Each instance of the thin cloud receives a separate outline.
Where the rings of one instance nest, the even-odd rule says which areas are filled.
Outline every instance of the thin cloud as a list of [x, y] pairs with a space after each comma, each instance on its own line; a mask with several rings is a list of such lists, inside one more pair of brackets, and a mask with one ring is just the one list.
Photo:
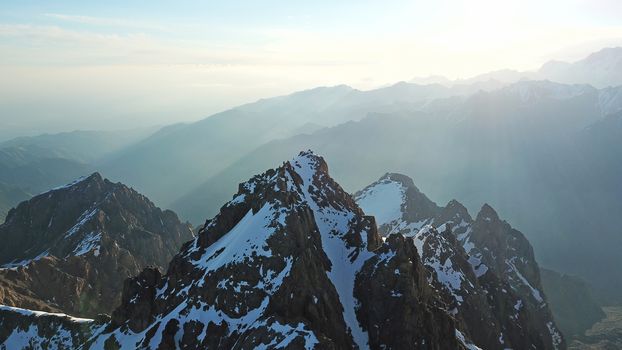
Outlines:
[[328, 52], [322, 50], [319, 45], [328, 45], [327, 41], [305, 39], [305, 50], [296, 49], [297, 45], [290, 45], [289, 41], [276, 45], [268, 44], [250, 47], [223, 47], [204, 40], [188, 41], [182, 42], [178, 41], [164, 40], [157, 36], [142, 33], [134, 34], [105, 34], [98, 32], [83, 30], [70, 30], [59, 26], [19, 25], [0, 25], [0, 38], [15, 39], [19, 40], [0, 41], [0, 64], [69, 65], [144, 64], [246, 66], [262, 67], [269, 66], [357, 66], [369, 64], [366, 60], [356, 57], [334, 54], [338, 46], [332, 43]]
[[80, 15], [74, 15], [54, 13], [45, 13], [44, 16], [50, 18], [61, 21], [77, 23], [94, 26], [101, 26], [123, 28], [125, 28], [155, 30], [164, 30], [166, 27], [152, 23], [120, 18], [113, 18], [99, 17]]

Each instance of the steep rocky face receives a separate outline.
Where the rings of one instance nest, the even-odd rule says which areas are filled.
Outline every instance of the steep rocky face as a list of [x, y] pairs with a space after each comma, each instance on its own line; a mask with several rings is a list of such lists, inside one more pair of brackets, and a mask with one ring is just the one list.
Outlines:
[[36, 196], [11, 210], [4, 224], [0, 226], [0, 239], [3, 243], [0, 247], [0, 304], [91, 317], [101, 313], [110, 313], [121, 302], [121, 293], [124, 280], [139, 273], [146, 266], [153, 265], [164, 268], [183, 243], [193, 238], [192, 230], [189, 225], [181, 223], [173, 212], [160, 210], [144, 196], [121, 184], [112, 183], [96, 173], [68, 185]]
[[427, 282], [427, 273], [414, 247], [401, 237], [393, 237], [383, 242], [377, 232], [374, 218], [365, 215], [350, 196], [328, 176], [327, 165], [321, 157], [305, 152], [278, 168], [265, 172], [240, 185], [239, 191], [214, 219], [207, 221], [194, 241], [185, 244], [173, 259], [164, 275], [154, 269], [147, 269], [125, 283], [121, 306], [113, 313], [111, 322], [102, 330], [98, 330], [85, 346], [92, 349], [111, 348], [131, 349], [216, 348], [246, 349], [255, 348], [308, 348], [331, 349], [374, 348], [458, 349], [472, 346]]
[[[521, 233], [499, 219], [495, 211], [485, 204], [474, 221], [463, 205], [453, 199], [443, 208], [436, 205], [415, 187], [411, 179], [401, 174], [387, 174], [378, 181], [355, 194], [356, 201], [367, 214], [375, 215], [382, 235], [388, 237], [398, 234], [412, 240], [431, 276], [429, 280], [446, 304], [450, 313], [455, 316], [465, 333], [479, 346], [486, 349], [523, 348], [551, 349], [564, 348], [565, 344], [555, 325], [541, 288], [539, 271], [530, 245]], [[482, 322], [488, 326], [481, 328]]]
[[[459, 345], [469, 348], [474, 347], [467, 343], [455, 324], [455, 319], [447, 317], [448, 313], [435, 291], [427, 282], [427, 271], [419, 262], [419, 257], [415, 248], [407, 239], [399, 235], [391, 235], [376, 252], [375, 256], [368, 260], [356, 280], [355, 294], [360, 302], [360, 308], [357, 313], [364, 329], [369, 333], [369, 348], [380, 349], [384, 348], [393, 349], [424, 348], [438, 348], [442, 349], [453, 348], [457, 346], [450, 333], [448, 338], [447, 330], [455, 329], [458, 339], [462, 341]], [[437, 340], [439, 344], [426, 342], [429, 338]], [[417, 278], [413, 282], [413, 275]]]
[[542, 284], [556, 321], [564, 336], [568, 339], [581, 336], [596, 323], [606, 317], [605, 313], [595, 300], [592, 294], [588, 284], [577, 277], [565, 275], [559, 273], [542, 267], [540, 270]]

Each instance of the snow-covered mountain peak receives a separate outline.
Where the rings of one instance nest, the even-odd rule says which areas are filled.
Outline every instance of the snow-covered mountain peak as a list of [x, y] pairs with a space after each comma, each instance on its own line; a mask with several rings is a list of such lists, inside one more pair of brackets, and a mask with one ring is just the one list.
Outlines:
[[[237, 193], [212, 220], [208, 220], [194, 241], [189, 242], [173, 260], [166, 275], [148, 270], [127, 284], [121, 307], [114, 312], [110, 328], [94, 338], [91, 348], [102, 348], [106, 342], [116, 341], [123, 346], [154, 348], [166, 342], [201, 348], [213, 344], [227, 348], [238, 346], [244, 348], [281, 346], [296, 348], [353, 348], [399, 347], [396, 342], [413, 345], [440, 341], [445, 347], [456, 348], [455, 329], [444, 313], [432, 305], [425, 315], [420, 312], [429, 300], [415, 297], [428, 289], [414, 248], [401, 240], [381, 241], [372, 218], [365, 215], [350, 196], [331, 178], [325, 160], [311, 152], [303, 152], [296, 157], [241, 184]], [[406, 314], [428, 319], [432, 312], [445, 323], [442, 328], [450, 331], [450, 339], [433, 340], [414, 323], [403, 322]], [[377, 332], [379, 324], [390, 325], [391, 332]], [[386, 308], [377, 309], [377, 304], [390, 302]], [[397, 283], [401, 279], [420, 282]]]
[[296, 173], [304, 182], [306, 187], [319, 185], [314, 181], [322, 181], [323, 177], [329, 178], [328, 169], [328, 165], [322, 157], [315, 154], [310, 150], [306, 151], [303, 151], [289, 162], [286, 163], [287, 169]]
[[402, 218], [402, 205], [404, 205], [404, 200], [407, 187], [400, 181], [394, 181], [391, 174], [386, 174], [381, 179], [354, 195], [359, 206], [367, 213], [373, 213], [378, 226], [388, 225]]
[[[147, 266], [165, 267], [181, 245], [194, 236], [190, 225], [181, 223], [175, 213], [157, 208], [149, 199], [121, 183], [113, 183], [105, 179], [97, 172], [68, 184], [36, 196], [19, 204], [0, 228], [0, 266], [6, 269], [0, 269], [0, 295], [8, 296], [4, 302], [14, 306], [35, 306], [41, 310], [54, 311], [62, 310], [79, 315], [94, 316], [100, 313], [110, 313], [120, 300], [124, 279], [137, 273]], [[24, 285], [28, 286], [30, 293], [23, 293]]]
[[[484, 348], [558, 348], [558, 334], [544, 300], [537, 268], [531, 247], [522, 234], [500, 219], [498, 215], [490, 205], [484, 204], [474, 221], [466, 208], [456, 200], [452, 200], [442, 209], [413, 186], [403, 184], [412, 181], [403, 175], [399, 175], [400, 181], [396, 181], [397, 175], [386, 176], [366, 187], [355, 195], [357, 202], [367, 214], [376, 216], [380, 233], [386, 236], [401, 235], [415, 246], [431, 275], [429, 281], [447, 303], [449, 311], [458, 319], [464, 320], [468, 332], [476, 344]], [[485, 330], [478, 326], [482, 321], [491, 326]], [[511, 316], [505, 310], [516, 310]]]
[[472, 219], [466, 207], [461, 203], [454, 199], [453, 199], [447, 203], [447, 204], [442, 210], [440, 216], [442, 219], [439, 221], [444, 222], [450, 222], [454, 225], [460, 225], [461, 222], [471, 222]]
[[381, 235], [386, 236], [392, 233], [403, 233], [407, 231], [415, 231], [429, 224], [434, 224], [433, 218], [440, 213], [441, 209], [416, 187], [412, 179], [405, 175], [394, 173], [387, 173], [378, 180], [355, 194], [354, 198], [365, 213], [375, 216]]

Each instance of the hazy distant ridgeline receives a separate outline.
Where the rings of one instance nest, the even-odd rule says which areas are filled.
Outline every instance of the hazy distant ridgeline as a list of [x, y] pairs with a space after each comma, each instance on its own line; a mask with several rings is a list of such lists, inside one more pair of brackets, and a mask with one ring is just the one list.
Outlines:
[[[618, 96], [620, 89], [599, 91], [589, 87], [570, 87], [551, 83], [523, 82], [492, 93], [481, 93], [468, 98], [442, 100], [427, 106], [429, 112], [405, 111], [371, 116], [360, 121], [347, 123], [308, 134], [271, 142], [257, 149], [175, 202], [172, 207], [195, 222], [215, 214], [219, 204], [229, 200], [228, 194], [243, 179], [298, 149], [315, 149], [333, 159], [333, 172], [349, 191], [355, 191], [387, 170], [410, 174], [429, 193], [444, 200], [460, 198], [472, 209], [489, 200], [505, 216], [529, 235], [543, 263], [568, 272], [579, 274], [603, 287], [612, 283], [611, 276], [603, 273], [602, 267], [617, 265], [616, 244], [620, 243], [615, 217], [622, 209], [619, 179], [622, 173], [619, 142], [614, 142], [621, 131], [619, 114], [603, 117], [615, 103], [601, 104], [604, 94]], [[614, 287], [608, 297], [618, 300], [619, 294]]]
[[386, 113], [416, 109], [435, 99], [474, 93], [480, 89], [479, 84], [449, 88], [439, 85], [423, 85], [399, 83], [392, 86], [370, 91], [361, 91], [346, 86], [324, 87], [259, 101], [231, 109], [195, 123], [167, 127], [102, 164], [101, 168], [104, 173], [147, 192], [155, 200], [166, 205], [172, 203], [182, 195], [233, 164], [236, 160], [269, 141], [285, 138], [354, 120], [360, 120], [369, 113], [378, 112]]
[[30, 194], [14, 186], [7, 185], [3, 183], [0, 183], [0, 222], [5, 220], [4, 218], [8, 212], [15, 204], [27, 199], [30, 197]]
[[[595, 118], [622, 109], [622, 94], [620, 89], [605, 87], [622, 85], [622, 48], [608, 48], [594, 53], [575, 63], [549, 62], [536, 72], [496, 71], [464, 80], [450, 81], [446, 79], [432, 80], [424, 85], [403, 83], [368, 91], [362, 91], [343, 86], [319, 88], [250, 103], [215, 115], [195, 123], [165, 128], [148, 139], [127, 150], [101, 167], [105, 173], [131, 184], [149, 193], [157, 201], [167, 205], [177, 201], [181, 194], [176, 186], [180, 181], [191, 189], [227, 168], [239, 158], [266, 142], [337, 125], [352, 120], [359, 120], [371, 113], [395, 113], [421, 110], [459, 120], [465, 112], [464, 108], [477, 108], [477, 103], [462, 105], [462, 100], [481, 91], [494, 91], [514, 83], [514, 88], [505, 89], [506, 93], [517, 94], [527, 103], [530, 98], [554, 97], [562, 99], [584, 94], [586, 105], [578, 109], [594, 107], [597, 111], [587, 110], [576, 118]], [[515, 83], [525, 79], [587, 84], [603, 88], [600, 92], [586, 85], [573, 86]], [[559, 122], [557, 116], [552, 116], [550, 122], [554, 124]]]
[[[404, 169], [423, 178], [435, 192], [457, 193], [440, 184], [439, 177], [459, 177], [471, 172], [456, 174], [456, 170], [478, 163], [478, 176], [499, 177], [507, 172], [517, 176], [522, 172], [520, 161], [538, 162], [530, 152], [544, 146], [538, 153], [548, 150], [548, 146], [564, 147], [576, 142], [571, 136], [587, 133], [586, 127], [610, 119], [601, 117], [615, 109], [600, 104], [604, 92], [585, 86], [571, 87], [559, 84], [540, 82], [522, 82], [495, 92], [476, 94], [468, 98], [451, 98], [432, 101], [424, 106], [387, 113], [377, 113], [357, 122], [349, 122], [333, 127], [268, 143], [239, 160], [232, 166], [201, 186], [205, 188], [222, 181], [228, 181], [228, 187], [234, 186], [246, 176], [289, 153], [291, 149], [310, 148], [322, 150], [340, 159], [339, 154], [346, 153], [343, 148], [352, 148], [348, 154], [354, 155], [335, 164], [337, 175], [352, 191], [359, 188], [389, 168]], [[190, 208], [191, 202], [185, 197], [175, 202], [181, 207], [185, 202]], [[188, 196], [199, 196], [201, 191], [193, 189]], [[191, 213], [194, 220], [202, 217], [203, 213]], [[202, 199], [215, 201], [213, 193]], [[461, 179], [460, 183], [469, 184], [470, 179]], [[510, 164], [511, 168], [498, 166]], [[616, 89], [619, 95], [622, 89]], [[622, 101], [622, 94], [617, 100]]]
[[[609, 276], [600, 272], [620, 263], [616, 250], [621, 242], [616, 220], [622, 209], [622, 190], [618, 180], [622, 174], [620, 111], [622, 107], [622, 87], [597, 89], [588, 85], [568, 85], [542, 81], [508, 82], [525, 77], [506, 72], [494, 72], [468, 81], [425, 85], [402, 83], [370, 91], [362, 91], [343, 86], [314, 89], [246, 104], [193, 123], [167, 126], [154, 133], [150, 130], [122, 133], [79, 132], [18, 139], [0, 145], [0, 182], [21, 192], [0, 196], [0, 206], [9, 207], [21, 199], [95, 170], [116, 181], [122, 181], [146, 194], [159, 205], [176, 209], [180, 215], [196, 224], [213, 215], [237, 188], [239, 182], [302, 149], [312, 148], [332, 159], [333, 175], [350, 191], [356, 191], [389, 170], [411, 175], [425, 191], [442, 200], [460, 198], [471, 210], [488, 200], [515, 226], [527, 232], [543, 265], [578, 274], [607, 289], [609, 301], [622, 299], [616, 282], [622, 281], [622, 276]], [[585, 76], [604, 77], [603, 73], [619, 67], [622, 55], [619, 48], [600, 51], [582, 61], [564, 66], [566, 72], [582, 70]], [[616, 74], [609, 74], [610, 82], [622, 82]], [[595, 78], [593, 84], [603, 86], [602, 82]]]
[[[171, 126], [123, 149], [111, 153], [100, 162], [88, 165], [64, 159], [47, 162], [73, 162], [80, 166], [60, 177], [71, 178], [95, 168], [117, 181], [122, 181], [155, 198], [157, 204], [171, 207], [195, 224], [214, 214], [242, 180], [301, 149], [316, 149], [334, 160], [334, 174], [348, 190], [355, 191], [388, 170], [410, 174], [433, 197], [447, 200], [457, 196], [471, 209], [488, 200], [505, 216], [529, 235], [542, 262], [565, 272], [580, 274], [591, 281], [612, 284], [608, 277], [600, 273], [600, 267], [618, 263], [612, 250], [617, 238], [614, 217], [621, 207], [618, 181], [620, 168], [618, 116], [605, 117], [622, 106], [621, 88], [596, 89], [585, 85], [566, 85], [547, 82], [521, 82], [488, 92], [475, 92], [460, 86], [460, 96], [455, 89], [436, 85], [423, 86], [404, 83], [364, 93], [344, 86], [316, 89], [246, 105], [193, 124]], [[573, 263], [578, 255], [584, 256], [581, 264]], [[46, 180], [54, 167], [45, 167]], [[586, 240], [590, 235], [598, 235], [598, 239]]]
[[595, 52], [583, 59], [572, 63], [554, 60], [546, 63], [539, 69], [535, 71], [519, 71], [507, 69], [490, 72], [466, 79], [451, 80], [441, 76], [432, 76], [425, 78], [415, 78], [410, 81], [414, 83], [427, 84], [437, 83], [448, 86], [466, 84], [471, 84], [477, 82], [494, 82], [507, 84], [517, 82], [521, 80], [548, 80], [568, 84], [589, 84], [598, 88], [603, 88], [622, 85], [622, 47], [611, 47]]
[[65, 184], [83, 175], [90, 173], [92, 169], [98, 168], [98, 164], [116, 152], [120, 151], [155, 131], [154, 127], [142, 129], [123, 131], [75, 131], [56, 134], [45, 134], [33, 137], [20, 137], [0, 143], [0, 221], [3, 221], [5, 216], [9, 209], [21, 201], [54, 187]]

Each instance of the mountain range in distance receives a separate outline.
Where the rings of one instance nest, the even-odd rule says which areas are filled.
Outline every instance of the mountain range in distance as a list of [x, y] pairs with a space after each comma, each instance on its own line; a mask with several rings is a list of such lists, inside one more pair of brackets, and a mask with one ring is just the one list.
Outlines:
[[[545, 267], [585, 279], [602, 306], [622, 303], [622, 274], [611, 266], [622, 264], [618, 252], [622, 242], [616, 219], [622, 211], [622, 149], [619, 142], [622, 135], [621, 49], [604, 49], [580, 61], [568, 64], [551, 63], [534, 73], [496, 72], [468, 80], [448, 82], [402, 83], [365, 92], [344, 86], [318, 88], [246, 104], [193, 123], [124, 132], [83, 131], [10, 140], [0, 144], [0, 216], [22, 201], [96, 170], [145, 194], [158, 206], [171, 208], [195, 226], [218, 214], [221, 206], [229, 202], [241, 182], [303, 149], [314, 149], [331, 160], [331, 175], [350, 194], [379, 179], [387, 170], [409, 175], [428, 195], [445, 203], [458, 197], [470, 213], [476, 213], [487, 202], [514, 227], [519, 227], [534, 247], [535, 258]], [[554, 317], [573, 319], [558, 323], [562, 329], [585, 329], [586, 325], [574, 324], [577, 316], [561, 315], [553, 308]], [[550, 282], [542, 287], [572, 282], [545, 274]], [[580, 295], [558, 296], [550, 301], [563, 304]], [[589, 321], [603, 316], [592, 312]], [[59, 312], [58, 307], [45, 310]]]
[[549, 80], [561, 83], [572, 84], [589, 84], [598, 88], [621, 85], [622, 77], [622, 47], [611, 47], [595, 52], [580, 60], [573, 63], [554, 60], [546, 63], [535, 71], [519, 71], [507, 69], [485, 73], [470, 78], [453, 80], [438, 75], [421, 78], [413, 78], [410, 82], [421, 84], [440, 84], [446, 86], [469, 84], [476, 82], [485, 82], [502, 84], [513, 83], [522, 80]]
[[[213, 215], [218, 205], [203, 207], [200, 203], [223, 203], [229, 199], [227, 191], [233, 188], [246, 177], [300, 149], [315, 149], [335, 160], [334, 175], [349, 191], [354, 191], [382, 174], [382, 169], [389, 169], [410, 175], [434, 197], [448, 200], [454, 197], [462, 198], [468, 208], [473, 209], [485, 202], [490, 202], [513, 223], [527, 229], [539, 255], [547, 265], [568, 273], [580, 275], [597, 285], [604, 299], [619, 300], [618, 287], [603, 287], [613, 281], [600, 267], [617, 265], [615, 248], [619, 241], [618, 228], [613, 219], [621, 209], [619, 178], [622, 170], [620, 144], [615, 141], [621, 133], [619, 104], [620, 90], [597, 90], [590, 87], [538, 82], [521, 82], [496, 91], [479, 93], [466, 98], [451, 98], [433, 101], [423, 110], [371, 114], [359, 121], [352, 121], [314, 132], [268, 142], [247, 154], [172, 203], [173, 208], [195, 222], [205, 213]], [[571, 263], [577, 254], [583, 254], [582, 264]], [[598, 235], [599, 239], [585, 240], [586, 234]]]

